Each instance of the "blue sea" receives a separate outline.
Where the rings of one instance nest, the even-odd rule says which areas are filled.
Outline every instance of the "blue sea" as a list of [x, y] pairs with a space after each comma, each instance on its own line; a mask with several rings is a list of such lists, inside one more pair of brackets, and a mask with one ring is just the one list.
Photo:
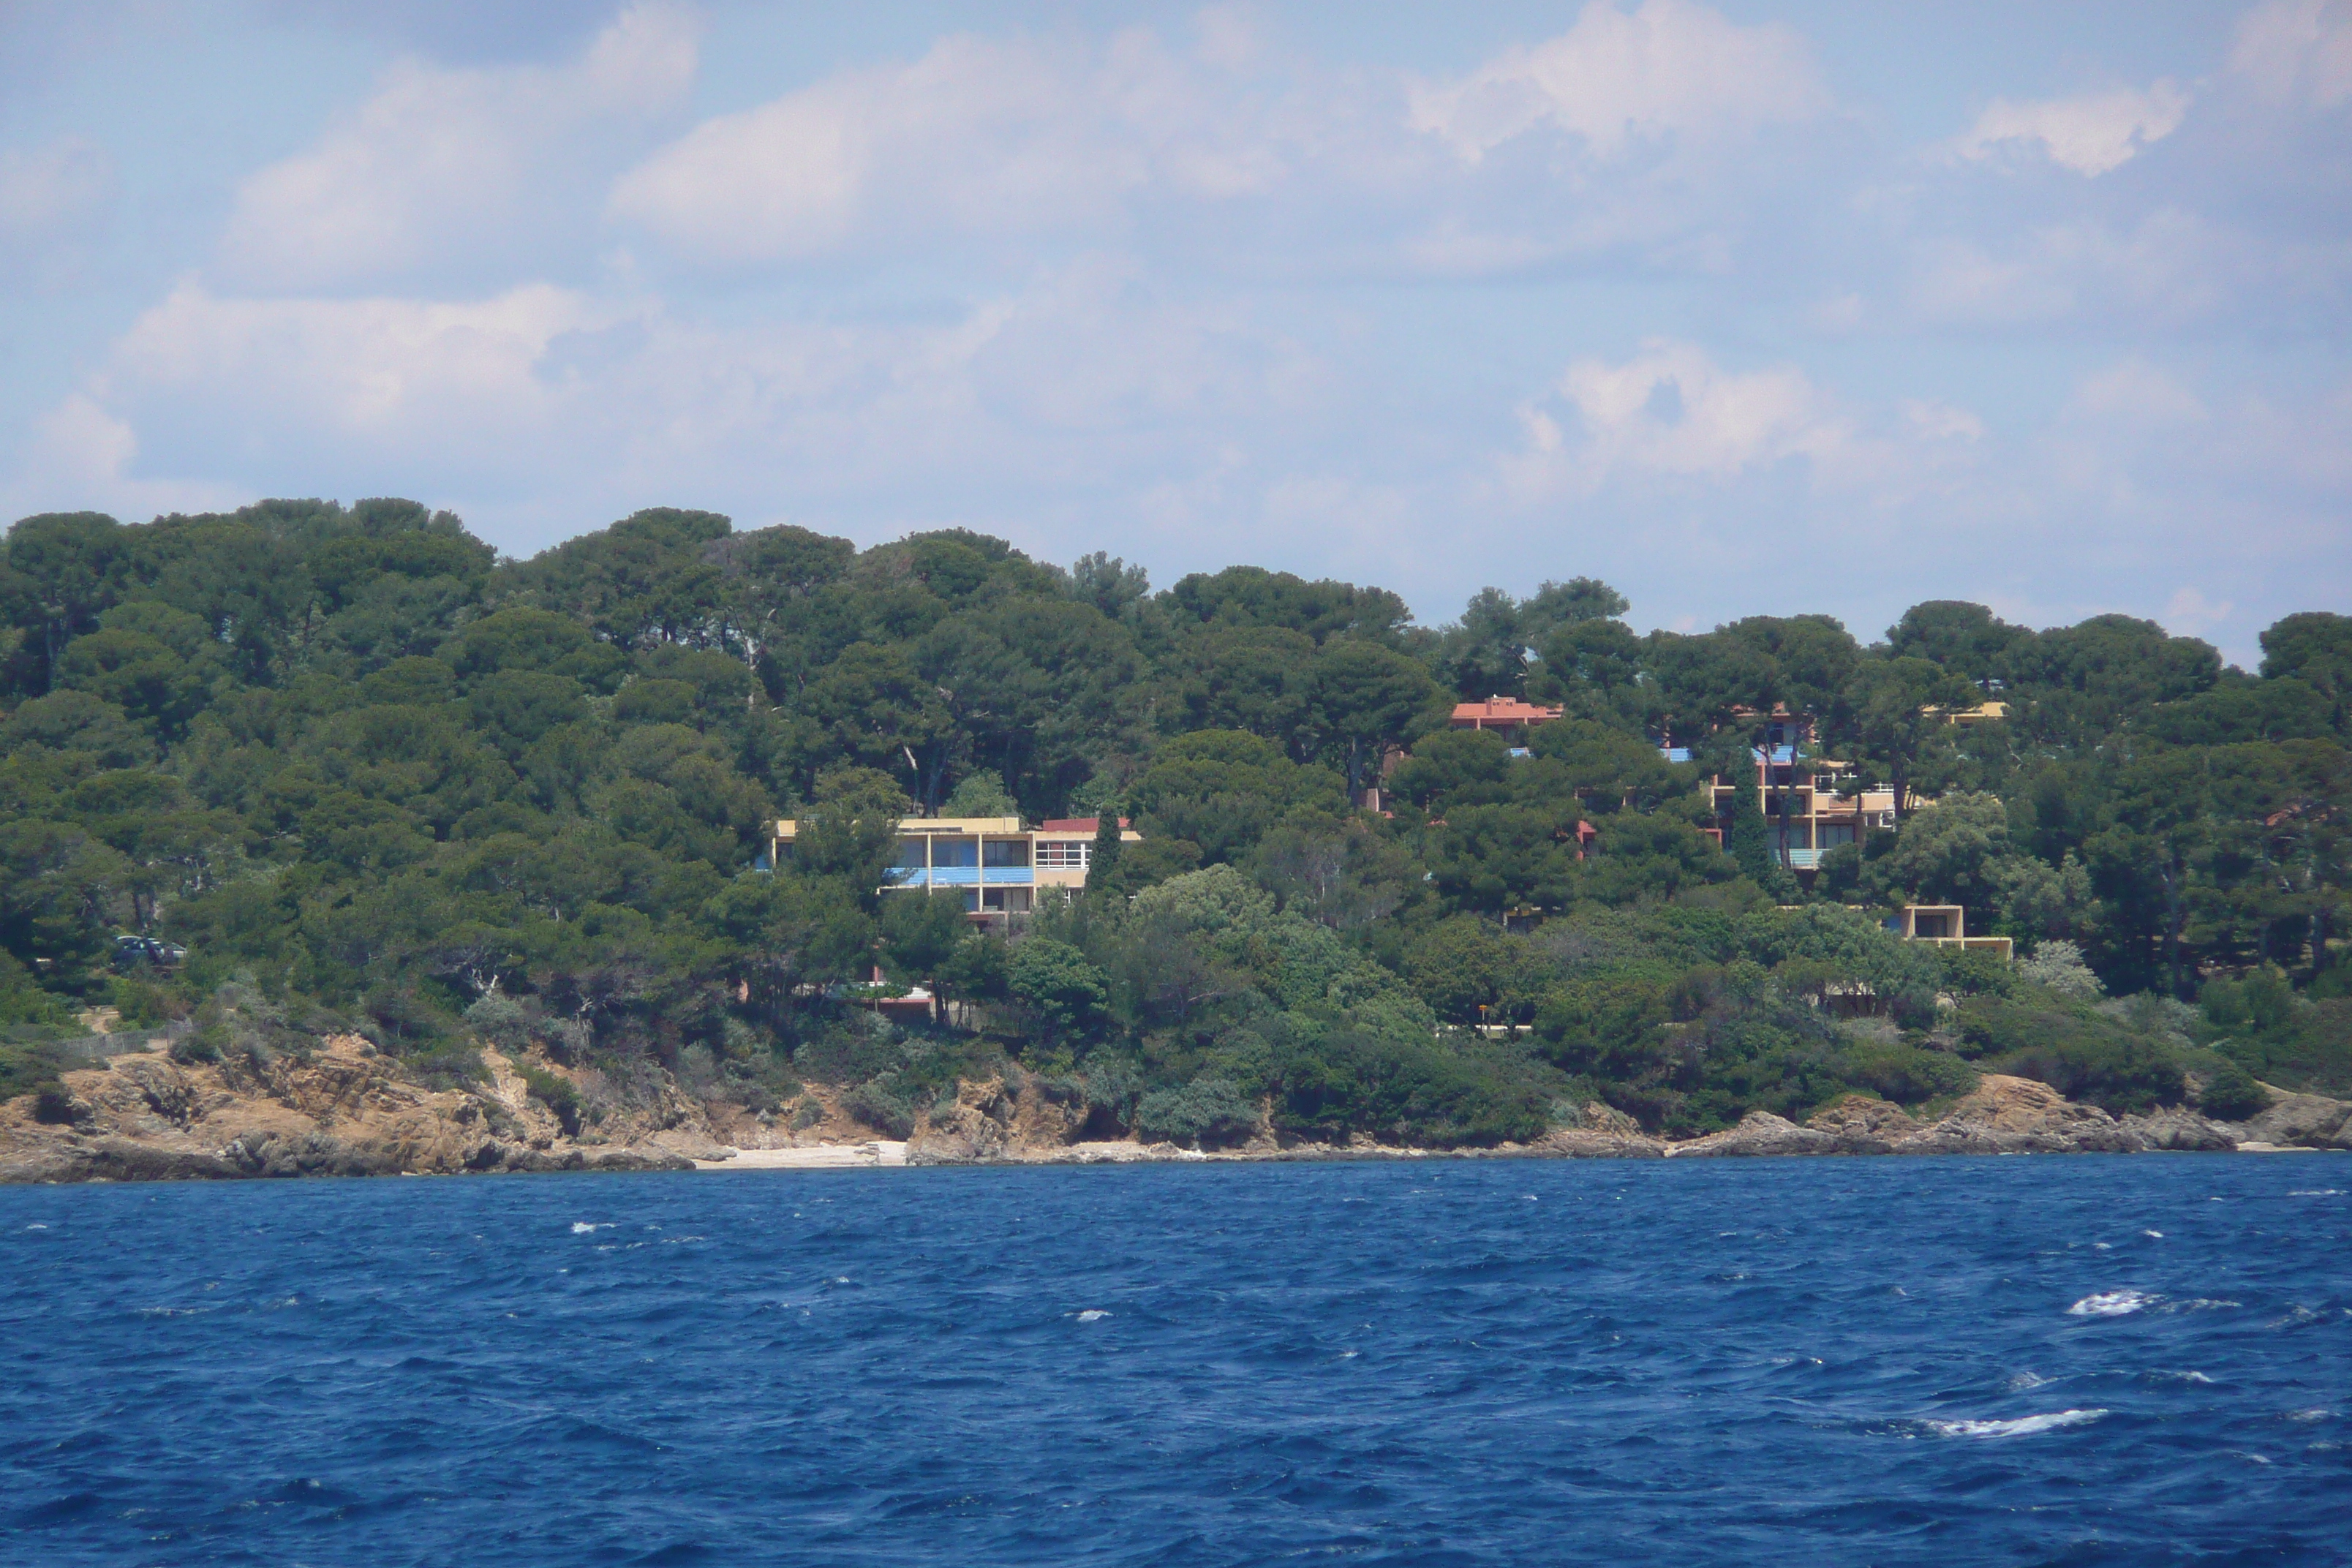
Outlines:
[[0, 1189], [0, 1561], [9, 1564], [788, 1564], [2352, 1563], [2352, 1159], [2314, 1156], [1630, 1162], [1458, 1162], [593, 1175]]

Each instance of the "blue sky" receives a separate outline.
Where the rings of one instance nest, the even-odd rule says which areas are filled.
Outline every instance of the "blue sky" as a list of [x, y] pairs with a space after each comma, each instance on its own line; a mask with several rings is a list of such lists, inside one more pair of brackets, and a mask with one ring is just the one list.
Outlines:
[[1477, 588], [1597, 574], [1630, 595], [1637, 624], [1694, 629], [1748, 613], [1829, 612], [1870, 638], [1917, 599], [1965, 596], [2038, 626], [2116, 610], [2155, 617], [2251, 665], [2260, 627], [2294, 609], [2352, 607], [2352, 5], [1699, 4], [778, 5], [150, 3], [0, 5], [0, 514], [93, 507], [131, 520], [276, 495], [405, 495], [455, 510], [500, 548], [522, 554], [648, 504], [695, 506], [878, 541], [917, 527], [979, 527], [1056, 562], [1101, 548], [1174, 577], [1238, 561], [1394, 586], [1433, 625]]

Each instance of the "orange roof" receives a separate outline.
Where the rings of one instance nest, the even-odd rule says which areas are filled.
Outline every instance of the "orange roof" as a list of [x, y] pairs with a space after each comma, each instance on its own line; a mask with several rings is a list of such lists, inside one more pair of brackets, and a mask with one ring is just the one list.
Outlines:
[[1482, 701], [1459, 703], [1452, 710], [1452, 722], [1456, 725], [1537, 723], [1559, 719], [1565, 710], [1561, 708], [1538, 706], [1499, 695]]

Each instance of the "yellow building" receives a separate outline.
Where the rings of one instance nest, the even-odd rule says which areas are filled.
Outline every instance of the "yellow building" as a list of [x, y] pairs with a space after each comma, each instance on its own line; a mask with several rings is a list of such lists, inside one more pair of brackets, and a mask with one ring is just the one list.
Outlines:
[[[886, 890], [960, 891], [969, 913], [983, 918], [1025, 913], [1034, 909], [1038, 889], [1061, 889], [1065, 897], [1085, 884], [1097, 818], [1050, 819], [1032, 830], [1018, 816], [908, 818], [900, 822], [896, 859]], [[770, 863], [781, 865], [797, 833], [795, 819], [776, 822]], [[1141, 837], [1120, 819], [1122, 842], [1139, 842]]]
[[1958, 905], [1906, 905], [1885, 923], [1905, 940], [1958, 947], [1964, 950], [1995, 952], [2005, 961], [2014, 958], [2012, 939], [1996, 936], [1969, 937], [1966, 932], [1966, 909]]

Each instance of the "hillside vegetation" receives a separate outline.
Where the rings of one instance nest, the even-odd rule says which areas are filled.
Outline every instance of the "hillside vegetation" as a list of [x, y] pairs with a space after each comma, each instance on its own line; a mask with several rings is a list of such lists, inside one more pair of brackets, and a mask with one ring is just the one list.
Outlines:
[[[446, 512], [375, 501], [289, 501], [130, 526], [90, 513], [24, 519], [0, 554], [0, 1093], [38, 1092], [78, 1011], [110, 1006], [135, 1025], [184, 1019], [184, 1056], [301, 1054], [328, 1031], [357, 1030], [425, 1083], [475, 1078], [485, 1042], [570, 1070], [530, 1079], [569, 1124], [606, 1115], [667, 1075], [693, 1094], [812, 1121], [819, 1084], [871, 1125], [903, 1132], [962, 1079], [1013, 1070], [1081, 1096], [1109, 1130], [1213, 1145], [1255, 1126], [1458, 1144], [1528, 1137], [1605, 1103], [1669, 1132], [1711, 1130], [1759, 1107], [1794, 1116], [1854, 1090], [1914, 1106], [1951, 1098], [1996, 1068], [2119, 1110], [2189, 1102], [2242, 1115], [2256, 1085], [2352, 1089], [2352, 990], [2336, 949], [2346, 921], [2352, 618], [2298, 614], [2265, 632], [2259, 674], [2226, 668], [2211, 647], [2120, 616], [2035, 632], [1961, 603], [1922, 604], [1868, 647], [1827, 616], [1751, 617], [1699, 636], [1633, 633], [1622, 597], [1597, 581], [1485, 590], [1446, 627], [1421, 628], [1390, 591], [1235, 567], [1152, 592], [1140, 571], [1097, 554], [1064, 570], [961, 531], [869, 548], [788, 527], [740, 533], [712, 513], [651, 510], [522, 562], [502, 561]], [[982, 932], [950, 901], [878, 892], [904, 814], [1130, 815], [1141, 831], [1070, 907]], [[1826, 858], [1810, 889], [1779, 866], [1752, 788], [1718, 821], [1702, 780], [1738, 773], [1774, 705], [1821, 716], [1823, 752], [1937, 802]], [[1881, 915], [1908, 900], [1965, 905], [1970, 930], [2014, 936], [2018, 964], [1896, 941]], [[1526, 746], [1443, 727], [1451, 702], [1502, 693], [1565, 706]], [[873, 968], [948, 999], [930, 1024], [887, 1023], [859, 1004]], [[176, 966], [117, 949], [125, 932], [185, 944]], [[786, 864], [764, 867], [769, 822], [803, 820]], [[1383, 816], [1351, 807], [1398, 747]], [[1990, 696], [2009, 705], [2003, 721], [1946, 721]]]

